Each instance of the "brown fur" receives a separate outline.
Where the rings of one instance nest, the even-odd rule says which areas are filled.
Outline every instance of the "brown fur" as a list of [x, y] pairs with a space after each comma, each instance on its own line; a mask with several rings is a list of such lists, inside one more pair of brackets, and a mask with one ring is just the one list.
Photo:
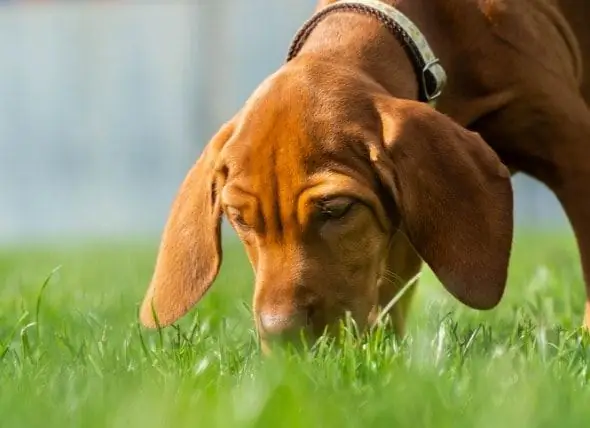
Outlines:
[[[531, 174], [553, 190], [563, 205], [578, 239], [586, 282], [590, 284], [590, 118], [590, 31], [587, 26], [590, 8], [578, 0], [430, 0], [389, 1], [411, 18], [424, 33], [450, 77], [436, 110], [416, 101], [418, 85], [411, 63], [395, 38], [374, 19], [352, 13], [334, 13], [316, 28], [298, 56], [263, 82], [239, 113], [211, 141], [181, 187], [165, 229], [152, 283], [145, 298], [141, 315], [142, 323], [153, 327], [152, 306], [162, 325], [169, 325], [189, 310], [208, 289], [217, 273], [221, 259], [219, 220], [224, 212], [242, 240], [256, 274], [254, 298], [255, 320], [263, 341], [304, 329], [316, 336], [348, 312], [363, 327], [426, 262], [453, 296], [470, 307], [489, 310], [500, 301], [505, 287], [513, 230], [513, 205], [509, 171]], [[402, 332], [412, 292], [391, 311], [398, 331]], [[590, 308], [587, 304], [585, 325], [590, 327]], [[319, 8], [333, 1], [322, 1]]]

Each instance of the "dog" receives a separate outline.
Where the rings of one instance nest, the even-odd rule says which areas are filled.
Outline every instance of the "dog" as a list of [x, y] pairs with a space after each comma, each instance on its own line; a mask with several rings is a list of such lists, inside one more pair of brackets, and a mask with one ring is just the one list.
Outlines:
[[[163, 232], [153, 275], [139, 314], [145, 327], [167, 326], [183, 316], [202, 298], [216, 278], [222, 259], [220, 219], [225, 215], [242, 242], [256, 276], [253, 303], [254, 323], [266, 350], [276, 341], [293, 341], [303, 332], [310, 337], [331, 333], [346, 313], [363, 329], [373, 324], [379, 312], [426, 263], [451, 295], [470, 308], [489, 311], [501, 301], [505, 288], [513, 238], [513, 208], [512, 175], [519, 172], [536, 178], [554, 192], [565, 210], [577, 240], [588, 293], [590, 281], [590, 31], [590, 3], [574, 0], [383, 0], [323, 1], [295, 35], [285, 63], [259, 85], [242, 107], [211, 139], [179, 188]], [[403, 334], [414, 286], [389, 311], [396, 333]], [[584, 327], [590, 327], [590, 300], [586, 301]]]

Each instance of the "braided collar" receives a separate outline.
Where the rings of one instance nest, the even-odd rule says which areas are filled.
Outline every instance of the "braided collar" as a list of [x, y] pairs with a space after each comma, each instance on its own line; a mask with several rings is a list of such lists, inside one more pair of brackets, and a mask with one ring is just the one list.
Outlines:
[[398, 40], [402, 45], [412, 61], [419, 82], [420, 94], [420, 100], [434, 106], [446, 83], [447, 76], [424, 36], [413, 22], [397, 9], [379, 0], [341, 0], [322, 9], [303, 24], [294, 37], [287, 56], [287, 62], [294, 58], [300, 51], [313, 30], [323, 18], [336, 11], [350, 11], [371, 16], [379, 20]]

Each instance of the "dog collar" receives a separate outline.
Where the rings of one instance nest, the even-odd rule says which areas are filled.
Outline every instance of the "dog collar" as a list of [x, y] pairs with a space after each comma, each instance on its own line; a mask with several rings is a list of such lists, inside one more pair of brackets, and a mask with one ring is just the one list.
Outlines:
[[375, 17], [398, 39], [412, 60], [419, 81], [420, 95], [420, 100], [428, 103], [434, 106], [446, 83], [447, 77], [443, 67], [439, 64], [439, 59], [435, 56], [426, 39], [413, 22], [397, 9], [379, 0], [341, 0], [322, 9], [305, 22], [294, 37], [287, 56], [287, 62], [294, 58], [300, 51], [313, 30], [323, 18], [336, 11], [352, 11]]

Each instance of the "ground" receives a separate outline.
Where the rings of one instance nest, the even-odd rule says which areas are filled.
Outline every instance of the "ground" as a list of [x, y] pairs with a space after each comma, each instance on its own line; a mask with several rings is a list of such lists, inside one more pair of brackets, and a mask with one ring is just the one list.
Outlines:
[[[351, 330], [344, 327], [340, 347], [330, 347], [327, 342], [304, 354], [287, 351], [272, 358], [261, 357], [250, 320], [251, 272], [242, 251], [233, 241], [227, 242], [223, 271], [211, 293], [175, 328], [153, 333], [137, 326], [136, 312], [151, 273], [157, 244], [90, 245], [82, 247], [15, 248], [0, 250], [0, 426], [13, 427], [184, 427], [435, 427], [556, 427], [586, 426], [590, 418], [589, 385], [590, 338], [578, 329], [582, 319], [584, 296], [581, 272], [571, 234], [528, 233], [517, 234], [508, 289], [502, 304], [491, 312], [474, 312], [454, 302], [426, 269], [412, 313], [407, 340], [396, 342], [386, 328], [377, 329], [369, 339], [357, 340]], [[61, 267], [46, 281], [56, 267]]]

